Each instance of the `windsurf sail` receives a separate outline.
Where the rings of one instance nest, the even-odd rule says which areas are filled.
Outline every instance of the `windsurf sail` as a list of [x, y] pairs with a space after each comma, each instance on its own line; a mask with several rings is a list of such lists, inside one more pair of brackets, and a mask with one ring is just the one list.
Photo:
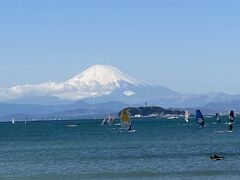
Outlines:
[[229, 122], [230, 120], [229, 125], [229, 132], [232, 132], [234, 121], [234, 117], [235, 119], [234, 115], [234, 111], [230, 111], [229, 116]]
[[219, 122], [220, 122], [220, 114], [218, 113], [216, 113], [215, 118], [216, 121]]
[[107, 124], [111, 125], [112, 124], [114, 123], [114, 117], [112, 117], [109, 115], [105, 117], [102, 122], [102, 125]]
[[185, 111], [185, 121], [188, 122], [190, 121], [188, 121], [189, 115], [190, 115], [188, 111]]
[[11, 122], [13, 123], [11, 124], [15, 124], [15, 119], [13, 117]]
[[202, 124], [200, 125], [204, 126], [204, 119], [202, 114], [200, 110], [196, 110], [196, 120], [197, 124]]
[[121, 118], [121, 128], [124, 129], [129, 130], [131, 127], [131, 121], [129, 116], [128, 111], [129, 110], [126, 109], [122, 110], [120, 118]]
[[102, 122], [101, 125], [107, 124], [107, 117], [105, 117]]
[[234, 122], [234, 111], [230, 111], [229, 118], [230, 122]]
[[107, 121], [109, 125], [113, 124], [114, 122], [114, 117], [111, 117], [109, 114], [108, 119]]

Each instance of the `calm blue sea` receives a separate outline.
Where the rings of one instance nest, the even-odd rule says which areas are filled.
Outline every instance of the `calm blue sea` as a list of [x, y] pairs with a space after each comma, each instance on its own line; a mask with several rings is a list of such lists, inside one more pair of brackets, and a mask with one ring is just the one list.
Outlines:
[[[143, 119], [133, 120], [132, 123], [136, 133], [120, 132], [119, 126], [115, 125], [111, 126], [100, 126], [101, 120], [56, 121], [29, 122], [26, 126], [23, 122], [18, 122], [14, 125], [7, 123], [0, 123], [0, 179], [80, 179], [240, 179], [240, 125], [237, 119], [232, 133], [227, 132], [228, 125], [223, 123], [227, 121], [227, 117], [219, 124], [215, 123], [213, 118], [206, 118], [206, 128], [201, 128], [195, 124], [195, 120], [190, 118], [190, 123], [186, 123], [183, 119], [170, 120], [164, 119]], [[223, 161], [213, 161], [209, 160], [209, 156], [215, 153], [225, 157]]]

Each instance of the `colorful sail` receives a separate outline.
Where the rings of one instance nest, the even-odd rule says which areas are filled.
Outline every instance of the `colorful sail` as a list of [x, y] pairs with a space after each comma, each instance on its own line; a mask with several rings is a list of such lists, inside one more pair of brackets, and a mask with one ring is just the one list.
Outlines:
[[131, 127], [131, 123], [130, 118], [128, 112], [128, 111], [129, 110], [125, 109], [123, 110], [122, 110], [120, 118], [121, 118], [121, 127], [124, 129], [129, 129]]
[[200, 110], [196, 110], [196, 120], [197, 124], [201, 124], [203, 127], [204, 123], [204, 119], [202, 114]]

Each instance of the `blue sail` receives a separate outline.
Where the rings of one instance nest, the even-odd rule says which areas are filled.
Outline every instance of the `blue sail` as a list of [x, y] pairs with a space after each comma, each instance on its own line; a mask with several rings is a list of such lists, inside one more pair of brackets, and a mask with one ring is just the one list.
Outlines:
[[197, 124], [203, 124], [204, 123], [204, 119], [202, 114], [200, 110], [196, 110], [196, 120]]

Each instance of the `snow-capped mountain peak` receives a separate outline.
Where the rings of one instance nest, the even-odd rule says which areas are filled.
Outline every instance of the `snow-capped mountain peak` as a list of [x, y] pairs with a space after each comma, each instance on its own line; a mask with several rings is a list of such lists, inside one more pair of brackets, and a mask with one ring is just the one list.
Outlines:
[[112, 66], [108, 65], [94, 65], [80, 74], [67, 81], [66, 82], [66, 83], [76, 87], [83, 85], [90, 86], [97, 85], [95, 84], [102, 86], [113, 85], [117, 87], [121, 86], [120, 85], [120, 82], [126, 82], [135, 86], [145, 86], [145, 83], [143, 83], [123, 73], [119, 70]]

